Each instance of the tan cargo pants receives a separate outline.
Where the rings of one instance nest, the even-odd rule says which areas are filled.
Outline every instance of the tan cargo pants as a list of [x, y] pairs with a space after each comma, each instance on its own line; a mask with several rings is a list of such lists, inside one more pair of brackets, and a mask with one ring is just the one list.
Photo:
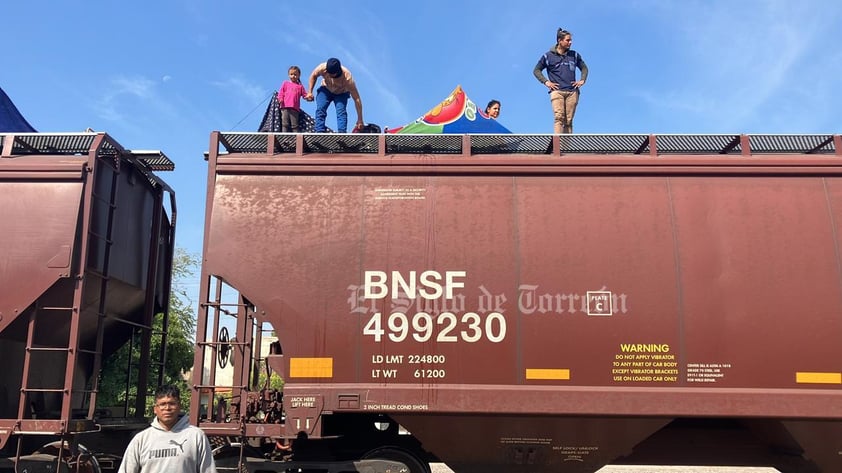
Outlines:
[[550, 96], [554, 117], [554, 134], [573, 133], [573, 119], [578, 102], [579, 94], [578, 90], [555, 90], [551, 91]]

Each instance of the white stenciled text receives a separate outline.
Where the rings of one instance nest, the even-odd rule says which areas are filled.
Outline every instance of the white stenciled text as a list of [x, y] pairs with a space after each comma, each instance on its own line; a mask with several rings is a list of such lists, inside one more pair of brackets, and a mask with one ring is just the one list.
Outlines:
[[426, 342], [432, 339], [440, 343], [453, 343], [461, 341], [471, 343], [486, 340], [495, 343], [499, 343], [505, 339], [507, 331], [506, 319], [501, 313], [494, 312], [482, 315], [473, 312], [469, 312], [459, 315], [449, 312], [443, 312], [435, 316], [424, 312], [418, 312], [412, 315], [396, 312], [384, 317], [382, 313], [378, 312], [371, 316], [363, 330], [364, 335], [373, 337], [375, 342], [380, 342], [385, 339], [399, 343], [410, 339], [419, 342]]
[[424, 271], [419, 274], [415, 271], [409, 271], [406, 276], [399, 271], [386, 272], [373, 270], [364, 272], [364, 281], [363, 286], [365, 299], [382, 299], [391, 295], [392, 297], [403, 296], [414, 300], [416, 296], [425, 299], [439, 299], [443, 294], [446, 300], [454, 299], [454, 289], [464, 288], [465, 271], [445, 271], [444, 274], [433, 270]]

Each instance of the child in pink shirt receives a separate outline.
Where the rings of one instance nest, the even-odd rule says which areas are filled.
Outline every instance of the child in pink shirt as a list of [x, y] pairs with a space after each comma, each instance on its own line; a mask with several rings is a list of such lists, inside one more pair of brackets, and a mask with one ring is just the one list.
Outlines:
[[278, 92], [278, 99], [281, 111], [282, 127], [282, 132], [299, 132], [299, 127], [300, 98], [310, 101], [314, 100], [307, 92], [305, 88], [300, 81], [300, 68], [297, 66], [291, 66], [288, 71], [289, 80], [284, 81]]

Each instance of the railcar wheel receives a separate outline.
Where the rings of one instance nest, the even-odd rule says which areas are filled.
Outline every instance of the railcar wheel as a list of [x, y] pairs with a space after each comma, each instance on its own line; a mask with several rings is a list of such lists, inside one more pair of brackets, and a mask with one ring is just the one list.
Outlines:
[[218, 339], [219, 343], [218, 351], [217, 352], [218, 364], [220, 368], [225, 368], [229, 361], [229, 356], [232, 349], [230, 342], [229, 333], [227, 327], [222, 327], [220, 331]]
[[414, 454], [404, 449], [397, 447], [382, 447], [370, 451], [363, 455], [360, 459], [377, 459], [398, 461], [406, 465], [409, 469], [408, 473], [430, 473], [430, 469], [429, 464], [423, 462]]
[[[247, 473], [248, 471], [244, 464], [240, 464], [241, 448], [240, 444], [227, 444], [213, 449], [213, 455], [216, 468], [218, 472], [228, 472]], [[259, 457], [262, 455], [249, 446], [243, 445], [242, 456], [244, 460], [248, 457]]]

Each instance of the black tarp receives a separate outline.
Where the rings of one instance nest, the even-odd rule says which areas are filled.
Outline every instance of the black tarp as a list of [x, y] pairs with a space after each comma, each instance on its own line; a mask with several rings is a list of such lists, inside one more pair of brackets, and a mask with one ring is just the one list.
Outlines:
[[37, 132], [27, 121], [22, 115], [14, 104], [2, 88], [0, 88], [0, 132]]
[[[282, 131], [281, 115], [279, 102], [277, 98], [277, 94], [273, 93], [269, 104], [257, 132], [269, 132], [278, 133]], [[315, 130], [315, 122], [312, 116], [301, 110], [299, 114], [299, 132], [304, 133], [313, 133]], [[332, 131], [328, 129], [327, 131]]]

